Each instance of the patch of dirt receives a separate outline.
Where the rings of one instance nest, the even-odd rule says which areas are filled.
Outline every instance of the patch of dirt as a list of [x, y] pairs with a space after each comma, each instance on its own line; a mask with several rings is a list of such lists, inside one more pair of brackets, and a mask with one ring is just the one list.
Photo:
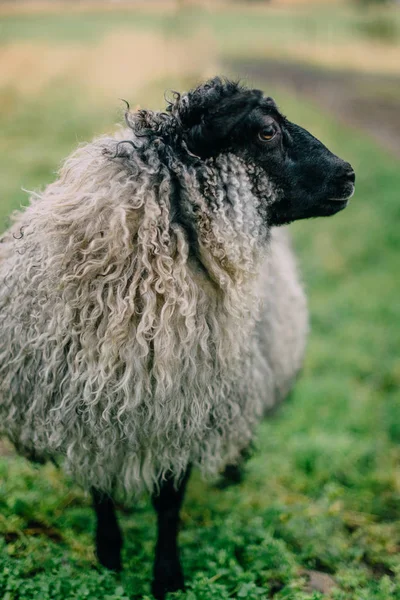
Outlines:
[[13, 543], [20, 538], [22, 534], [28, 536], [40, 536], [42, 535], [47, 537], [53, 541], [58, 543], [64, 540], [59, 531], [52, 527], [44, 523], [34, 520], [30, 520], [27, 524], [26, 528], [20, 531], [9, 531], [4, 534], [4, 539], [7, 544]]
[[5, 457], [11, 456], [15, 456], [15, 451], [11, 443], [6, 439], [0, 439], [0, 456]]
[[193, 75], [201, 78], [208, 75], [210, 68], [214, 70], [215, 58], [216, 54], [213, 41], [206, 31], [198, 30], [189, 38], [180, 38], [164, 36], [160, 34], [145, 32], [116, 31], [105, 37], [100, 45], [90, 50], [84, 59], [86, 63], [81, 64], [81, 70], [76, 73], [80, 80], [86, 83], [91, 90], [98, 90], [110, 97], [115, 98], [116, 92], [127, 95], [131, 90], [135, 91], [160, 78]]
[[200, 29], [189, 38], [174, 38], [153, 32], [128, 31], [123, 29], [114, 31], [93, 46], [76, 43], [56, 44], [41, 42], [15, 42], [0, 47], [0, 88], [11, 89], [22, 95], [38, 95], [52, 85], [71, 85], [78, 89], [84, 89], [97, 102], [127, 96], [160, 78], [192, 76], [202, 78], [209, 74], [209, 69], [216, 71], [214, 42], [207, 32]]
[[63, 538], [59, 531], [52, 527], [44, 523], [34, 520], [30, 520], [27, 524], [24, 534], [30, 536], [34, 536], [43, 535], [56, 542], [62, 542]]
[[40, 93], [44, 87], [61, 75], [69, 72], [74, 65], [78, 65], [82, 52], [79, 47], [68, 45], [68, 47], [58, 46], [51, 46], [47, 43], [19, 42], [0, 47], [0, 86], [14, 89], [19, 93], [28, 95]]
[[308, 99], [334, 114], [347, 124], [362, 129], [383, 146], [400, 157], [400, 76], [377, 75], [355, 72], [320, 69], [303, 64], [291, 62], [268, 60], [246, 60], [228, 64], [229, 70], [244, 75], [249, 79], [261, 79], [273, 85], [277, 85]]
[[266, 43], [264, 50], [266, 56], [279, 59], [303, 61], [312, 65], [337, 69], [343, 69], [369, 73], [398, 74], [400, 62], [400, 45], [392, 45], [376, 42], [359, 40], [343, 41], [338, 42], [334, 39], [327, 39], [322, 42], [320, 39], [300, 40], [287, 39], [281, 39], [279, 46]]
[[304, 574], [307, 578], [307, 583], [304, 591], [311, 593], [315, 591], [324, 594], [329, 594], [334, 587], [338, 587], [335, 581], [330, 575], [319, 571], [312, 570], [304, 571]]

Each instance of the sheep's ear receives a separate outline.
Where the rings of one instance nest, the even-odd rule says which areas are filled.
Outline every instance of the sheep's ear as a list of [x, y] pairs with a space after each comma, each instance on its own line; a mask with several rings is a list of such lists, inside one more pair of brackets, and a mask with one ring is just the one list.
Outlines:
[[250, 113], [259, 103], [259, 96], [262, 92], [255, 94], [256, 90], [253, 90], [251, 94], [247, 93], [241, 93], [231, 98], [224, 99], [218, 105], [207, 111], [201, 116], [200, 121], [187, 129], [184, 135], [185, 141], [189, 149], [192, 153], [204, 158], [214, 156], [227, 148], [232, 140], [233, 134], [238, 132], [239, 128], [244, 125], [244, 122]]
[[203, 158], [206, 158], [214, 154], [217, 146], [216, 141], [216, 133], [213, 129], [211, 124], [203, 122], [194, 126], [185, 134], [185, 141], [191, 153]]

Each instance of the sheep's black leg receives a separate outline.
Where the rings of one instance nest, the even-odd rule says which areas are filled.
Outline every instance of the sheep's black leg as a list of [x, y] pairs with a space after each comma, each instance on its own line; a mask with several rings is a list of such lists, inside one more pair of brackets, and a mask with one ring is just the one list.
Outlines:
[[153, 595], [158, 600], [163, 600], [168, 592], [176, 591], [184, 588], [184, 580], [179, 555], [179, 550], [177, 541], [179, 524], [179, 515], [191, 469], [188, 469], [177, 488], [171, 479], [164, 480], [160, 486], [160, 490], [158, 494], [153, 495], [152, 499], [153, 505], [157, 513], [158, 521], [158, 535], [155, 558], [154, 569], [154, 578], [152, 588]]
[[113, 500], [109, 496], [105, 495], [97, 490], [93, 489], [92, 492], [93, 504], [97, 518], [97, 523], [95, 539], [97, 556], [100, 563], [107, 568], [116, 571], [120, 571], [122, 567], [121, 559], [122, 537], [120, 529], [118, 524]]
[[223, 489], [235, 485], [242, 483], [245, 475], [245, 467], [243, 463], [238, 464], [230, 464], [226, 466], [222, 474], [221, 479], [217, 483], [217, 488]]
[[251, 458], [253, 453], [253, 448], [251, 444], [250, 446], [242, 451], [238, 460], [236, 464], [228, 464], [223, 472], [220, 481], [216, 484], [221, 490], [232, 485], [240, 484], [244, 479], [246, 472], [246, 465], [247, 461]]

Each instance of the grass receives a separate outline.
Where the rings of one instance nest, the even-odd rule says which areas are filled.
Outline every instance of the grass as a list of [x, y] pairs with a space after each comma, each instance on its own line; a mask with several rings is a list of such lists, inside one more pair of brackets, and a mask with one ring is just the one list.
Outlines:
[[[191, 480], [182, 515], [181, 544], [189, 591], [175, 596], [177, 600], [267, 599], [287, 600], [400, 600], [400, 360], [397, 352], [400, 336], [400, 304], [398, 300], [398, 275], [400, 203], [400, 164], [362, 133], [344, 127], [312, 106], [262, 82], [255, 82], [277, 98], [286, 114], [313, 132], [333, 150], [352, 163], [357, 173], [357, 193], [348, 210], [332, 218], [301, 222], [291, 225], [310, 302], [311, 331], [305, 368], [292, 396], [275, 418], [260, 425], [255, 456], [249, 463], [246, 480], [239, 486], [221, 490], [195, 476]], [[92, 542], [94, 519], [88, 498], [52, 465], [36, 467], [4, 451], [0, 457], [0, 597], [6, 600], [104, 600], [151, 599], [149, 585], [155, 536], [155, 516], [146, 497], [129, 510], [120, 508], [120, 518], [125, 537], [124, 557], [125, 569], [120, 579], [100, 568], [94, 558]], [[20, 186], [31, 189], [51, 181], [60, 161], [78, 142], [109, 129], [116, 116], [111, 107], [118, 104], [89, 103], [81, 88], [71, 88], [61, 79], [37, 95], [23, 96], [10, 87], [0, 89], [0, 230], [8, 214], [27, 199]], [[155, 106], [171, 82], [167, 79], [150, 83], [128, 99]], [[335, 586], [329, 591], [310, 590], [307, 581], [310, 570], [326, 573]], [[22, 38], [41, 25], [33, 21], [29, 32], [22, 20], [19, 26]], [[72, 25], [61, 19], [57, 26], [67, 32]], [[172, 82], [179, 89], [188, 85], [188, 79]]]
[[[398, 162], [359, 133], [345, 129], [315, 108], [274, 90], [285, 112], [308, 128], [354, 165], [358, 176], [357, 194], [347, 211], [331, 219], [297, 223], [292, 227], [310, 300], [312, 327], [305, 370], [291, 399], [276, 418], [260, 426], [259, 449], [249, 465], [246, 481], [239, 487], [220, 491], [194, 477], [184, 507], [182, 536], [183, 559], [189, 583], [186, 599], [265, 598], [272, 596], [278, 600], [316, 600], [327, 596], [305, 590], [305, 568], [330, 573], [338, 587], [328, 597], [337, 600], [381, 600], [400, 598], [400, 446], [400, 408], [399, 404], [400, 364], [398, 353], [400, 306], [398, 302], [398, 238], [400, 173]], [[92, 552], [93, 515], [87, 498], [50, 465], [39, 469], [14, 456], [0, 458], [0, 493], [2, 548], [0, 556], [0, 596], [8, 600], [44, 600], [145, 598], [149, 588], [156, 519], [145, 498], [131, 511], [120, 514], [126, 540], [124, 555], [126, 568], [120, 581], [97, 567]], [[1, 121], [3, 133], [1, 192], [3, 216], [21, 201], [20, 183], [32, 187], [51, 179], [59, 161], [78, 141], [111, 125], [104, 110], [84, 110], [83, 104], [64, 101], [61, 95], [34, 100], [16, 107], [12, 117]], [[150, 93], [161, 97], [161, 84]]]

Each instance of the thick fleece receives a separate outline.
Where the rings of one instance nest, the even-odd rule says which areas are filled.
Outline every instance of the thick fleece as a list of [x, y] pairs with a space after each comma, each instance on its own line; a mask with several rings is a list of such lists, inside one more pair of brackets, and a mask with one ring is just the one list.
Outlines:
[[205, 474], [215, 474], [235, 460], [252, 439], [257, 421], [288, 392], [302, 363], [307, 327], [306, 305], [286, 231], [268, 226], [267, 210], [279, 193], [265, 176], [257, 176], [258, 168], [230, 151], [200, 160], [183, 141], [177, 150], [165, 143], [165, 137], [152, 135], [153, 131], [176, 131], [176, 114], [141, 112], [127, 115], [128, 129], [113, 137], [103, 137], [79, 149], [67, 159], [56, 182], [32, 197], [28, 208], [15, 216], [13, 225], [0, 242], [0, 427], [22, 454], [39, 461], [58, 454], [65, 457], [64, 464], [81, 485], [126, 497], [154, 488], [163, 476], [172, 473], [177, 480], [191, 462]]

